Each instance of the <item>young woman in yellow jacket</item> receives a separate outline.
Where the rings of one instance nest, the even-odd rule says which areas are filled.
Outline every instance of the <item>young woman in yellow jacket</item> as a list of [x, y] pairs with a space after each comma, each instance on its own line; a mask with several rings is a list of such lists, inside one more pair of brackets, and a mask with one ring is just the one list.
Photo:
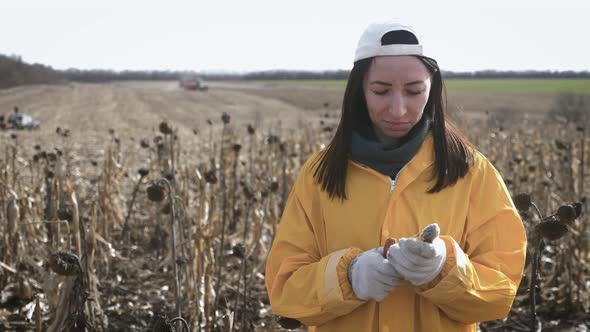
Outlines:
[[[345, 92], [341, 120], [335, 136], [327, 148], [312, 155], [302, 168], [288, 199], [266, 266], [266, 283], [273, 313], [300, 321], [314, 331], [476, 331], [476, 322], [505, 318], [509, 312], [521, 280], [525, 260], [526, 240], [524, 227], [500, 175], [485, 157], [471, 146], [460, 132], [446, 121], [442, 77], [436, 61], [423, 55], [422, 44], [412, 28], [394, 22], [372, 23], [361, 36]], [[417, 235], [430, 224], [435, 238], [421, 238]], [[394, 238], [398, 241], [389, 248], [383, 248], [386, 238]]]

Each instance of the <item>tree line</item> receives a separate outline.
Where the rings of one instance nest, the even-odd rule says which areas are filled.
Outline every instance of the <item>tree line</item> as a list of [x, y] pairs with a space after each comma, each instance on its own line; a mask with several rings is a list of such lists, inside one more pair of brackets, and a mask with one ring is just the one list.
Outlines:
[[[56, 70], [48, 66], [40, 64], [29, 64], [25, 62], [18, 56], [10, 56], [0, 55], [0, 89], [27, 84], [57, 83], [71, 81], [78, 82], [99, 83], [115, 81], [143, 80], [158, 81], [178, 80], [185, 76], [197, 76], [206, 80], [347, 80], [350, 70], [307, 71], [301, 70], [277, 70], [259, 71], [244, 73], [222, 72], [215, 73], [183, 70], [146, 70], [136, 71], [128, 70], [120, 71], [96, 69], [92, 70], [69, 69], [65, 70]], [[479, 79], [486, 78], [533, 78], [537, 79], [560, 78], [573, 78], [586, 79], [590, 78], [590, 71], [537, 71], [533, 70], [521, 71], [510, 71], [484, 70], [472, 72], [458, 72], [446, 71], [442, 72], [444, 78], [475, 78]]]
[[40, 64], [30, 64], [23, 62], [19, 56], [8, 56], [0, 55], [0, 89], [3, 89], [15, 86], [29, 84], [34, 84], [55, 83], [65, 79], [63, 75], [50, 67]]

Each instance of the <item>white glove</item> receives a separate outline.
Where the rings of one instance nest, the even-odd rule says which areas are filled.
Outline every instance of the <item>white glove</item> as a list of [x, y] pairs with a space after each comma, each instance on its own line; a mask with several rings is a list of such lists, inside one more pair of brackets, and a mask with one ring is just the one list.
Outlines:
[[348, 276], [356, 297], [362, 300], [374, 299], [378, 302], [382, 301], [387, 295], [403, 282], [401, 277], [387, 260], [383, 256], [383, 248], [381, 247], [366, 251], [355, 258], [349, 266]]
[[444, 241], [437, 236], [430, 244], [417, 238], [401, 238], [398, 243], [390, 247], [387, 253], [387, 257], [389, 262], [402, 277], [414, 285], [421, 285], [432, 281], [441, 271], [446, 259], [446, 247]]

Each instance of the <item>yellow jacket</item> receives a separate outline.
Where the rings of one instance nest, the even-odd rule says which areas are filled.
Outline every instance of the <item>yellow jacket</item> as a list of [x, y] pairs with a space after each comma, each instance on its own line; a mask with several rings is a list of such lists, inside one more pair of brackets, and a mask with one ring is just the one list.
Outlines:
[[[389, 177], [353, 161], [349, 161], [346, 187], [348, 199], [344, 201], [330, 199], [314, 180], [312, 162], [319, 154], [312, 156], [303, 167], [291, 191], [266, 264], [266, 283], [273, 314], [297, 319], [317, 332], [330, 331], [476, 331], [476, 323], [506, 317], [510, 309], [521, 279], [525, 260], [526, 238], [524, 227], [500, 175], [483, 155], [474, 151], [475, 161], [468, 174], [454, 185], [434, 194], [425, 193], [433, 184], [431, 177], [434, 164], [433, 137], [430, 133], [412, 160], [402, 169], [394, 186]], [[416, 287], [409, 284], [399, 286], [380, 303], [357, 299], [347, 278], [347, 266], [353, 258], [364, 251], [383, 245], [387, 237], [399, 238], [413, 236], [426, 226], [436, 221], [441, 229], [441, 237], [447, 245], [447, 258], [442, 273], [430, 283]], [[453, 238], [468, 256], [466, 268], [457, 265]]]

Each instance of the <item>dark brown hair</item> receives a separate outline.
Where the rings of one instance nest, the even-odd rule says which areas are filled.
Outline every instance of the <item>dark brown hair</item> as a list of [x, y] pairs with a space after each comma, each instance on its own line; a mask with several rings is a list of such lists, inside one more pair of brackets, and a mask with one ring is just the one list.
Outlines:
[[[346, 199], [346, 178], [352, 133], [356, 125], [370, 120], [363, 90], [363, 80], [374, 58], [367, 58], [355, 62], [348, 79], [345, 91], [340, 122], [334, 137], [326, 149], [315, 162], [314, 178], [328, 194], [330, 198]], [[434, 139], [435, 165], [432, 176], [436, 181], [428, 193], [435, 193], [455, 183], [461, 178], [465, 176], [473, 160], [472, 146], [464, 135], [446, 117], [446, 92], [439, 67], [435, 60], [425, 57], [417, 56], [432, 74], [432, 80], [429, 98], [426, 104], [423, 115], [430, 119]]]

